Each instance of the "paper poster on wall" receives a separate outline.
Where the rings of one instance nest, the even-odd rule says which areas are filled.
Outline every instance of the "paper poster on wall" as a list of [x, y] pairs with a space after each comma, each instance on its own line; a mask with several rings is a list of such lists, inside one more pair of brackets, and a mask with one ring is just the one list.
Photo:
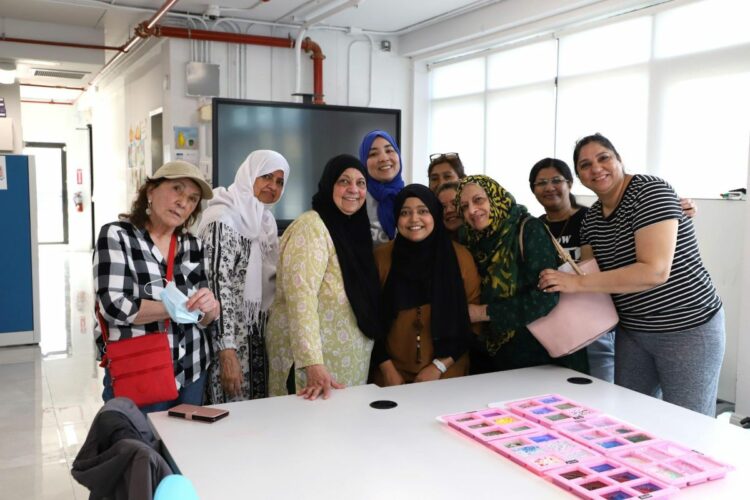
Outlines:
[[146, 164], [146, 158], [147, 120], [144, 119], [130, 125], [128, 135], [128, 158], [127, 191], [129, 199], [134, 199], [141, 185], [144, 180]]
[[0, 190], [7, 190], [7, 176], [6, 159], [4, 156], [0, 156]]
[[174, 136], [175, 158], [177, 160], [182, 160], [197, 165], [199, 161], [199, 152], [198, 129], [197, 127], [174, 127]]

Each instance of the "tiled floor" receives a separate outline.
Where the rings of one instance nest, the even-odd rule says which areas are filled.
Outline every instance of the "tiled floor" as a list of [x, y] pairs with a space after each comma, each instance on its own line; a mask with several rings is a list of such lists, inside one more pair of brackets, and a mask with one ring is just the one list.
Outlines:
[[96, 365], [91, 325], [93, 305], [91, 287], [91, 254], [87, 252], [67, 252], [64, 247], [40, 246], [41, 343], [37, 346], [0, 347], [0, 476], [0, 498], [5, 500], [54, 499], [88, 499], [88, 491], [73, 480], [70, 474], [72, 463], [85, 438], [93, 417], [101, 406], [101, 369]]

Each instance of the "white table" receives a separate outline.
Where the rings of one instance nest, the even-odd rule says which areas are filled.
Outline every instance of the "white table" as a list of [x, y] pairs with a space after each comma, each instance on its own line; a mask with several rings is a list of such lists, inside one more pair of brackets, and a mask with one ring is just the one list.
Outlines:
[[[553, 498], [574, 498], [571, 494], [438, 422], [436, 416], [483, 408], [490, 402], [514, 400], [555, 392], [633, 424], [660, 437], [681, 443], [736, 467], [726, 478], [681, 490], [675, 498], [716, 500], [750, 497], [750, 431], [681, 408], [595, 379], [590, 385], [573, 385], [566, 378], [581, 374], [562, 368], [547, 366], [382, 389], [372, 385], [336, 390], [329, 400], [308, 401], [292, 396], [220, 405], [231, 412], [228, 417], [211, 425], [168, 417], [164, 411], [149, 416], [177, 468], [194, 483], [202, 500], [251, 498], [266, 499], [332, 498], [337, 499], [391, 499], [522, 498], [530, 500]], [[376, 411], [368, 403], [383, 399], [396, 401], [398, 408]]]

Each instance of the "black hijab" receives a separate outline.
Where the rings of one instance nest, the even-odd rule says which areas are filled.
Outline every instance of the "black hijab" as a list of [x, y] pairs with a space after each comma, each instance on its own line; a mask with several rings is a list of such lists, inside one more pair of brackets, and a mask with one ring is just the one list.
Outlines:
[[339, 264], [341, 268], [346, 294], [356, 317], [359, 329], [370, 339], [382, 339], [384, 330], [381, 321], [379, 297], [379, 280], [374, 258], [370, 224], [365, 205], [352, 215], [346, 215], [337, 207], [333, 200], [333, 190], [336, 182], [344, 171], [349, 168], [358, 169], [366, 179], [366, 169], [356, 157], [344, 154], [330, 159], [326, 165], [318, 186], [318, 192], [312, 197], [312, 207], [320, 216], [329, 232], [335, 247]]
[[436, 196], [425, 185], [411, 184], [403, 189], [397, 196], [394, 203], [394, 214], [396, 221], [407, 198], [414, 197], [419, 198], [429, 210], [434, 220], [433, 232], [421, 242], [413, 242], [398, 234], [394, 242], [391, 267], [383, 289], [383, 303], [386, 332], [399, 311], [427, 304], [431, 305], [431, 330], [436, 357], [443, 357], [471, 334], [470, 322], [464, 285], [454, 247], [442, 220], [442, 207]]

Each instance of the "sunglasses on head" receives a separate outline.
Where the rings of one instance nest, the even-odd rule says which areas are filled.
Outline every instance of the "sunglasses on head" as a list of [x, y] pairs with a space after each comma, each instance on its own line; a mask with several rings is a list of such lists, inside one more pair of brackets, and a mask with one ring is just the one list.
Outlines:
[[459, 158], [459, 154], [455, 152], [451, 152], [447, 153], [434, 153], [429, 156], [431, 166], [433, 164], [444, 162], [442, 161], [457, 159]]

